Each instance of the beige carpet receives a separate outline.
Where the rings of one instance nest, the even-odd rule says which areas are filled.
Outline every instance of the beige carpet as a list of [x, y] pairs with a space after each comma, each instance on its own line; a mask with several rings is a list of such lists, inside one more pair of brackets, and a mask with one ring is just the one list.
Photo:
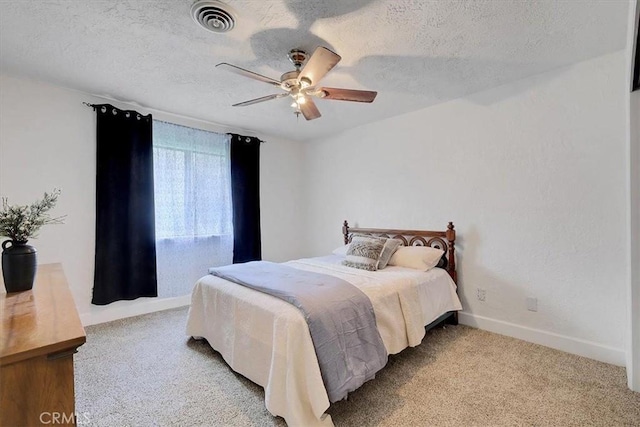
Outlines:
[[[504, 426], [520, 425], [543, 426], [640, 426], [640, 394], [627, 389], [624, 369], [510, 338], [462, 326], [430, 331], [421, 345], [391, 357], [387, 366], [371, 381], [352, 394], [348, 401], [337, 402], [329, 410], [336, 426]], [[284, 425], [284, 419], [272, 417], [264, 407], [263, 389], [230, 370], [219, 355], [205, 343], [191, 340], [184, 334], [187, 309], [175, 309], [87, 328], [87, 341], [76, 356], [76, 387], [77, 411], [84, 414], [84, 425], [117, 426], [213, 426]]]

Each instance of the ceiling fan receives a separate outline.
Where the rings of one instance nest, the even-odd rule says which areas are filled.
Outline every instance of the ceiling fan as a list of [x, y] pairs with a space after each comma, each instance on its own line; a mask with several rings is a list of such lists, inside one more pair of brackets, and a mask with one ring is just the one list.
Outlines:
[[226, 63], [220, 63], [215, 66], [231, 72], [279, 87], [287, 92], [285, 92], [266, 96], [235, 104], [234, 107], [245, 106], [289, 96], [294, 99], [292, 105], [296, 116], [302, 114], [306, 120], [312, 120], [321, 117], [320, 112], [311, 97], [333, 100], [350, 101], [372, 103], [378, 92], [316, 86], [320, 81], [341, 59], [339, 55], [323, 47], [318, 47], [310, 58], [304, 50], [294, 49], [288, 53], [288, 57], [295, 67], [293, 71], [285, 72], [278, 80]]

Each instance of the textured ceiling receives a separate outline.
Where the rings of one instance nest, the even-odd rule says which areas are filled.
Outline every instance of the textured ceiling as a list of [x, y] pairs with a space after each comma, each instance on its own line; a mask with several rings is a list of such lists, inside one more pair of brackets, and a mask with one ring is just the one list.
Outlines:
[[[308, 140], [424, 107], [617, 50], [625, 47], [628, 6], [627, 0], [506, 1], [328, 0], [225, 0], [239, 13], [237, 27], [224, 35], [207, 32], [193, 22], [189, 13], [192, 0], [75, 0], [53, 1], [1, 0], [0, 5], [0, 71], [12, 75], [25, 76], [174, 113], [295, 140]], [[323, 81], [322, 85], [379, 91], [377, 100], [371, 105], [318, 99], [317, 104], [324, 117], [313, 121], [297, 120], [286, 98], [245, 107], [231, 107], [231, 104], [278, 92], [277, 88], [214, 68], [217, 62], [228, 62], [277, 79], [284, 72], [294, 69], [285, 56], [292, 47], [312, 50], [320, 44], [340, 54], [343, 59]]]

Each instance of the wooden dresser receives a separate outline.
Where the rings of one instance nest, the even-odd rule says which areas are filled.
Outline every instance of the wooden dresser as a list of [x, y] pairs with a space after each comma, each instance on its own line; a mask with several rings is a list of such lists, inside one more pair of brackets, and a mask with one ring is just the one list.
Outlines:
[[87, 339], [60, 263], [39, 265], [33, 290], [6, 294], [3, 285], [0, 295], [0, 315], [2, 322], [0, 326], [0, 426], [65, 425], [75, 425], [75, 405], [73, 355]]

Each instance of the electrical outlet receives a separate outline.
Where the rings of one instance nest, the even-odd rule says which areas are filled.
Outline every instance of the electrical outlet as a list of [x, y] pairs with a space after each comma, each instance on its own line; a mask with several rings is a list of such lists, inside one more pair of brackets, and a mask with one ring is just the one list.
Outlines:
[[484, 302], [486, 299], [486, 291], [485, 289], [477, 288], [477, 299]]
[[534, 312], [537, 312], [538, 310], [538, 305], [537, 298], [531, 297], [527, 297], [526, 300], [527, 306], [527, 310]]

